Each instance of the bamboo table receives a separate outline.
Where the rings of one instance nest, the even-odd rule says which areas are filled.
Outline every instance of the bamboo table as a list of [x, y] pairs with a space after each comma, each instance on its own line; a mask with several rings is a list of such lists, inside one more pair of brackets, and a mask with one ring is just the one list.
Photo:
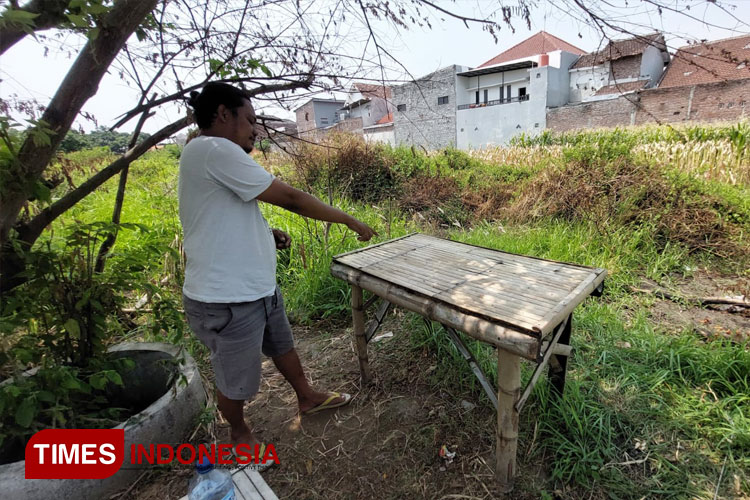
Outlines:
[[[497, 409], [496, 479], [503, 490], [512, 490], [515, 468], [519, 413], [545, 366], [549, 366], [551, 386], [561, 395], [564, 385], [573, 311], [588, 295], [601, 295], [606, 270], [551, 261], [493, 250], [420, 234], [412, 234], [333, 257], [331, 269], [333, 275], [350, 283], [352, 288], [352, 310], [355, 340], [363, 383], [369, 383], [371, 376], [366, 345], [381, 324], [391, 304], [422, 315], [426, 321], [436, 321], [443, 325], [462, 355], [469, 363]], [[455, 330], [497, 347], [498, 389], [493, 389]], [[520, 383], [520, 358], [535, 362], [536, 367], [527, 386], [522, 391]], [[383, 301], [369, 324], [365, 326], [365, 310], [379, 298]], [[363, 289], [374, 295], [365, 302]]]

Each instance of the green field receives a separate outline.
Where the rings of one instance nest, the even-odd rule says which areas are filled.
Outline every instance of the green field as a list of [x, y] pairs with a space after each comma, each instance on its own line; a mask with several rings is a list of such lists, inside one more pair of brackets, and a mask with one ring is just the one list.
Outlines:
[[[647, 281], [669, 291], [698, 317], [701, 310], [688, 303], [688, 298], [709, 293], [695, 283], [722, 283], [724, 295], [750, 295], [750, 124], [640, 128], [521, 138], [508, 147], [467, 153], [450, 149], [427, 154], [413, 148], [374, 146], [348, 136], [332, 137], [325, 146], [301, 145], [294, 156], [256, 153], [256, 159], [283, 180], [305, 189], [364, 220], [379, 232], [376, 242], [418, 231], [500, 250], [608, 269], [604, 297], [589, 300], [576, 310], [572, 344], [574, 349], [563, 400], [549, 399], [546, 384], [539, 384], [521, 416], [519, 452], [528, 457], [522, 463], [545, 469], [536, 480], [518, 487], [529, 498], [579, 498], [590, 491], [594, 498], [713, 498], [717, 487], [720, 498], [750, 498], [750, 335], [747, 311], [714, 313], [732, 319], [725, 324], [675, 323], [670, 315], [656, 314], [659, 296], [639, 291]], [[205, 355], [190, 337], [179, 312], [182, 261], [176, 195], [178, 148], [171, 146], [150, 153], [131, 167], [122, 220], [139, 226], [121, 230], [105, 271], [121, 276], [134, 271], [117, 292], [129, 308], [145, 293], [151, 297], [149, 311], [126, 323], [116, 316], [108, 320], [123, 338], [167, 339], [188, 346], [199, 358]], [[278, 276], [293, 323], [314, 329], [323, 321], [339, 325], [349, 324], [349, 288], [328, 273], [332, 256], [362, 246], [346, 228], [309, 221], [269, 205], [263, 208], [270, 225], [291, 233], [294, 245], [279, 255]], [[410, 341], [404, 349], [427, 350], [439, 369], [432, 371], [429, 383], [488, 405], [472, 375], [440, 330], [429, 331], [413, 318], [405, 322]], [[36, 246], [64, 253], [64, 236], [82, 223], [110, 220], [117, 182], [115, 178], [59, 219]], [[53, 326], [34, 321], [35, 313], [14, 311], [14, 334], [4, 333], [5, 376], [27, 361], [20, 353], [35, 349], [19, 339], [18, 328], [36, 332]], [[74, 183], [112, 159], [105, 150], [68, 153], [58, 167]], [[469, 342], [486, 373], [493, 377], [497, 361], [490, 347]], [[16, 289], [18, 303], [31, 303], [30, 290]], [[70, 187], [64, 182], [52, 198]], [[523, 479], [535, 474], [521, 470]]]

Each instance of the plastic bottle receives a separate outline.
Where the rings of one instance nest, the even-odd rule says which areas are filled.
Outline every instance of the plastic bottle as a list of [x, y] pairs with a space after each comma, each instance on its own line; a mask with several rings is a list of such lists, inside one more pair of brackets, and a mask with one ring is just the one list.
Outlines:
[[233, 481], [230, 472], [225, 469], [215, 469], [213, 464], [204, 456], [200, 464], [197, 461], [195, 467], [196, 473], [190, 481], [189, 485], [188, 496], [189, 500], [235, 500], [235, 493]]

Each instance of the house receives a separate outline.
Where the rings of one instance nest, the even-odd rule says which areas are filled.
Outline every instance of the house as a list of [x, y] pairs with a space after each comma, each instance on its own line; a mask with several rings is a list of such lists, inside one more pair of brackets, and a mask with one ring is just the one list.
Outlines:
[[418, 145], [428, 149], [436, 149], [448, 146], [470, 149], [505, 143], [517, 134], [539, 132], [546, 127], [546, 107], [564, 105], [568, 100], [568, 69], [584, 51], [548, 33], [541, 31], [473, 69], [456, 65], [448, 66], [417, 80], [394, 88], [394, 131], [396, 143]]
[[369, 84], [358, 82], [352, 84], [345, 103], [338, 112], [339, 120], [342, 121], [350, 119], [361, 118], [363, 128], [374, 125], [385, 116], [392, 113], [392, 97], [391, 88], [386, 86]]
[[392, 113], [393, 109], [392, 102], [392, 92], [390, 87], [382, 85], [376, 85], [359, 82], [354, 82], [351, 87], [345, 104], [337, 111], [339, 122], [335, 129], [363, 135], [367, 142], [384, 142], [394, 144]]
[[[627, 81], [619, 84], [617, 89], [605, 95], [606, 87], [599, 88], [594, 96], [580, 102], [554, 109], [548, 110], [547, 123], [551, 129], [559, 131], [596, 127], [611, 127], [655, 122], [662, 123], [729, 121], [741, 120], [750, 114], [750, 35], [680, 47], [655, 85], [651, 85], [653, 74], [649, 75], [649, 85], [641, 85], [643, 79]], [[643, 51], [641, 61], [656, 58], [647, 56], [648, 48]], [[641, 70], [639, 77], [645, 76], [645, 72]]]
[[540, 32], [501, 53], [474, 69], [457, 73], [456, 101], [457, 147], [461, 149], [474, 149], [508, 142], [513, 136], [523, 133], [538, 133], [546, 127], [546, 108], [563, 105], [568, 102], [569, 68], [584, 51], [553, 35], [540, 30]]
[[611, 41], [601, 50], [581, 56], [570, 69], [570, 92], [569, 103], [594, 100], [601, 97], [655, 87], [670, 59], [663, 36], [660, 32], [646, 35], [636, 36], [628, 39]]
[[312, 98], [302, 105], [295, 109], [297, 129], [299, 137], [310, 140], [314, 140], [318, 135], [319, 130], [330, 126], [339, 122], [338, 111], [345, 103], [345, 101], [329, 99]]
[[456, 87], [457, 73], [466, 69], [462, 66], [450, 65], [413, 81], [393, 88], [393, 102], [396, 108], [393, 115], [394, 143], [418, 146], [427, 150], [432, 150], [456, 145]]

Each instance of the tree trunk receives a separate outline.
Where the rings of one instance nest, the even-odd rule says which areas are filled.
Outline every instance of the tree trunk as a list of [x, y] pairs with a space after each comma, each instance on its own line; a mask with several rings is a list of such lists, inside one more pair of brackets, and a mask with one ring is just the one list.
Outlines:
[[103, 20], [97, 37], [87, 42], [40, 119], [52, 132], [49, 144], [36, 144], [32, 134], [25, 140], [13, 165], [15, 177], [18, 181], [4, 193], [0, 210], [0, 244], [5, 245], [8, 241], [10, 231], [15, 223], [31, 189], [47, 167], [54, 153], [86, 101], [96, 93], [99, 84], [110, 65], [134, 30], [139, 26], [148, 13], [155, 8], [157, 0], [118, 0]]

